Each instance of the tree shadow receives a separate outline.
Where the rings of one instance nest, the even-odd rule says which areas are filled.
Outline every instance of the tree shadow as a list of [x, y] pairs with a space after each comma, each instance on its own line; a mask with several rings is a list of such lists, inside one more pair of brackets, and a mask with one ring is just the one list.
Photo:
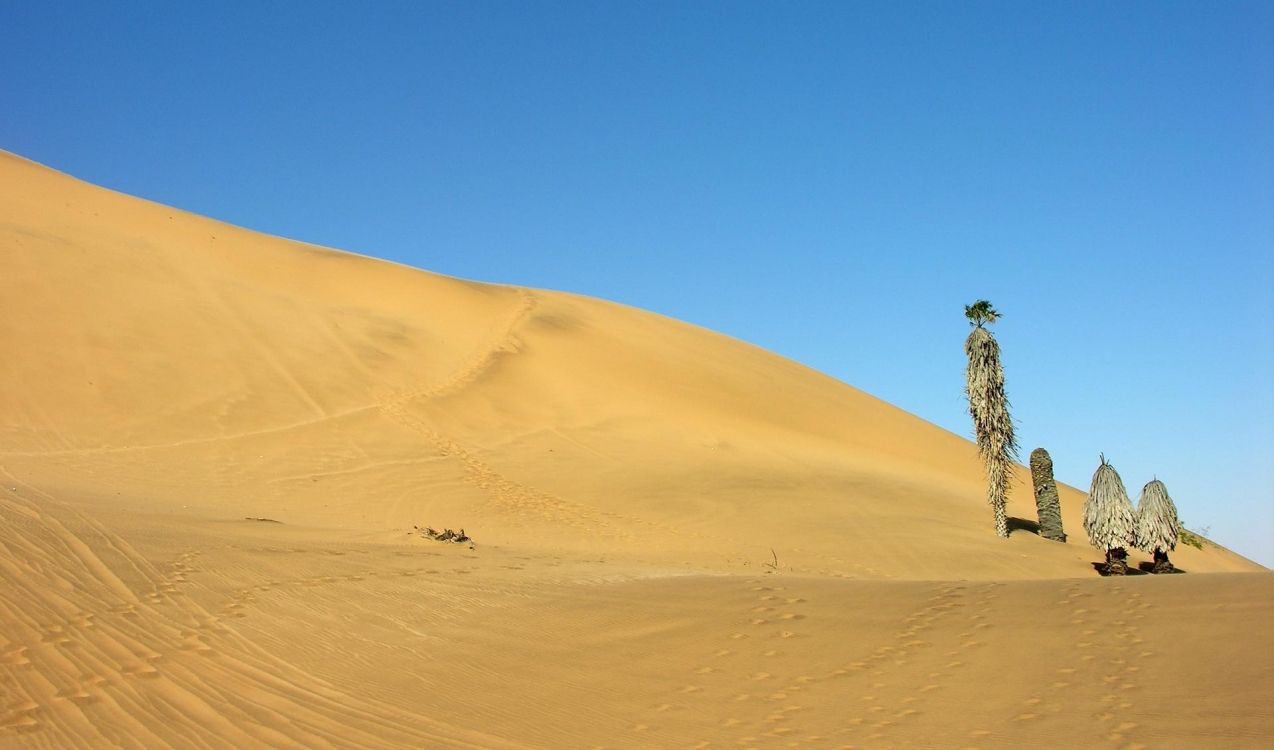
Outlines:
[[[1109, 575], [1106, 571], [1106, 561], [1100, 561], [1092, 562], [1091, 564], [1096, 572], [1103, 577], [1108, 577]], [[1147, 571], [1141, 567], [1136, 568], [1129, 566], [1125, 575], [1128, 576], [1133, 576], [1150, 575]]]
[[[1007, 518], [1007, 525], [1010, 535], [1015, 532], [1020, 531], [1026, 532], [1043, 537], [1042, 528], [1038, 521], [1011, 516]], [[1051, 540], [1066, 544], [1067, 539], [1064, 533], [1061, 539]]]
[[[1138, 564], [1139, 571], [1149, 574], [1153, 574], [1154, 563], [1151, 561], [1143, 561]], [[1156, 575], [1169, 575], [1173, 574], [1186, 573], [1187, 571], [1174, 565], [1172, 570], [1164, 573], [1160, 573]]]
[[1039, 536], [1041, 532], [1040, 524], [1036, 521], [1011, 516], [1007, 518], [1007, 526], [1010, 534], [1019, 531], [1025, 531]]

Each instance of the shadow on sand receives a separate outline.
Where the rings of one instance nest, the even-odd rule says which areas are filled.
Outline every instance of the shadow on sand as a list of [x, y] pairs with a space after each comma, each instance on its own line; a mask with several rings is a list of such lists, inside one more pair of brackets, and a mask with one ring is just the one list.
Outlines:
[[[1142, 572], [1149, 574], [1153, 573], [1154, 563], [1151, 561], [1143, 561], [1138, 564], [1138, 568]], [[1173, 569], [1165, 573], [1161, 573], [1158, 575], [1164, 575], [1184, 573], [1188, 572], [1183, 569], [1178, 568], [1174, 565]]]
[[1028, 532], [1036, 535], [1040, 535], [1041, 529], [1040, 525], [1037, 521], [1010, 516], [1007, 519], [1007, 524], [1010, 534], [1020, 531]]
[[[1106, 565], [1105, 561], [1097, 561], [1091, 563], [1095, 571], [1104, 577], [1109, 576], [1109, 575], [1106, 571]], [[1126, 576], [1135, 576], [1148, 575], [1149, 572], [1130, 566], [1127, 569]]]

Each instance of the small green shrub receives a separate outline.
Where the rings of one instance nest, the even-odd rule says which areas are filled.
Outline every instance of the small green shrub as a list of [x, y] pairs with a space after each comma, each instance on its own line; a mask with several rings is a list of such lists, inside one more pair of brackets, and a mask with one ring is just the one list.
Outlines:
[[1208, 541], [1201, 535], [1182, 527], [1180, 530], [1180, 535], [1178, 540], [1180, 543], [1200, 549], [1204, 549], [1204, 544]]

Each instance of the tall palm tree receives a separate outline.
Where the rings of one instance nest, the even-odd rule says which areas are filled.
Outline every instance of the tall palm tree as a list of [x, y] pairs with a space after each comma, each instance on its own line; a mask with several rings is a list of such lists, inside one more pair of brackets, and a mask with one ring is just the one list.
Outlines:
[[1175, 550], [1181, 528], [1175, 505], [1169, 495], [1163, 482], [1154, 479], [1144, 486], [1139, 499], [1137, 513], [1136, 546], [1146, 552], [1153, 554], [1153, 573], [1172, 573], [1177, 571], [1168, 558], [1168, 552]]
[[1083, 525], [1093, 546], [1105, 552], [1106, 560], [1103, 570], [1104, 575], [1123, 575], [1127, 573], [1127, 547], [1133, 546], [1136, 540], [1136, 516], [1122, 480], [1116, 470], [1105, 458], [1103, 453], [1100, 457], [1101, 463], [1095, 472], [1084, 508]]
[[1006, 503], [1011, 477], [1011, 466], [1017, 455], [1017, 445], [1004, 384], [1004, 375], [998, 342], [985, 326], [1001, 317], [988, 300], [978, 300], [973, 304], [965, 306], [965, 313], [973, 329], [966, 340], [965, 349], [968, 359], [966, 374], [966, 392], [976, 440], [988, 480], [987, 498], [993, 509], [997, 535], [1008, 538]]

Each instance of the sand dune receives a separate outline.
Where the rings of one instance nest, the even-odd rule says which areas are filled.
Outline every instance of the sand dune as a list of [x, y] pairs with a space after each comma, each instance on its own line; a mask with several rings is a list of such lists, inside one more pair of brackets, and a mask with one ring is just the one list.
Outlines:
[[[0, 156], [0, 554], [0, 747], [1014, 747], [1260, 747], [1272, 741], [1274, 579], [1259, 567], [1217, 546], [1173, 554], [1190, 576], [1096, 579], [1080, 525], [1081, 492], [1062, 487], [1069, 545], [1022, 532], [996, 539], [973, 444], [838, 381], [728, 337], [635, 309], [569, 294], [469, 282], [255, 233], [92, 186], [5, 153]], [[413, 526], [464, 527], [476, 545], [448, 545], [420, 538]], [[1025, 470], [1008, 512], [1035, 517]]]

